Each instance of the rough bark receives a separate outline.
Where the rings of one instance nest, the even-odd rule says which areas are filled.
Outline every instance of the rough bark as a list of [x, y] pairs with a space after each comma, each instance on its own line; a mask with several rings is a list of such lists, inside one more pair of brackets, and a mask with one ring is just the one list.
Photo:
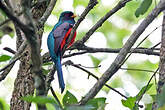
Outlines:
[[[28, 46], [25, 50], [24, 52], [26, 52], [26, 55], [20, 59], [20, 63], [18, 73], [17, 71], [17, 76], [14, 83], [14, 89], [12, 95], [12, 97], [10, 103], [10, 109], [13, 110], [29, 110], [30, 108], [31, 103], [29, 103], [20, 99], [22, 97], [29, 95], [33, 95], [34, 91], [34, 80], [31, 65], [32, 67], [31, 63], [30, 58], [31, 60], [31, 53], [30, 46]], [[17, 37], [16, 45], [17, 49], [18, 50], [21, 45], [26, 39], [24, 34], [16, 24], [15, 26]], [[36, 7], [38, 8], [34, 8], [32, 9], [33, 17], [36, 20], [42, 16], [42, 15], [44, 11], [45, 13], [46, 5], [41, 4]], [[21, 6], [21, 0], [17, 0], [17, 2], [12, 2], [12, 0], [11, 0], [12, 8], [16, 10], [13, 11], [17, 13], [21, 12], [21, 7], [17, 7], [20, 6]], [[41, 45], [41, 41], [43, 30], [43, 26], [38, 26], [38, 31], [39, 31], [38, 35], [40, 40], [40, 47]], [[19, 20], [20, 18], [22, 22], [25, 22], [24, 17], [25, 16], [19, 16]], [[40, 10], [41, 9], [43, 10]]]
[[[162, 93], [162, 88], [165, 82], [165, 10], [164, 13], [162, 24], [162, 34], [161, 41], [160, 56], [159, 71], [159, 78], [157, 91], [157, 95], [160, 95], [158, 94]], [[154, 102], [153, 105], [152, 109], [155, 110], [159, 109], [158, 108], [157, 102]]]

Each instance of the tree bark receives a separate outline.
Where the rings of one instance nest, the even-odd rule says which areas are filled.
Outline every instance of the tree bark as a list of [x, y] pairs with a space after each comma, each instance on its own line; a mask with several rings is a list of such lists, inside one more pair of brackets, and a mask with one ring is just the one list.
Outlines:
[[[20, 99], [22, 97], [29, 95], [33, 95], [34, 91], [34, 77], [32, 71], [31, 65], [32, 66], [30, 59], [31, 61], [31, 50], [29, 44], [24, 51], [25, 52], [26, 52], [25, 56], [24, 56], [20, 59], [20, 63], [18, 73], [17, 71], [17, 76], [14, 83], [14, 89], [12, 95], [12, 97], [10, 103], [10, 109], [13, 110], [30, 110], [31, 103], [29, 103]], [[42, 16], [46, 9], [46, 7], [45, 3], [37, 6], [37, 8], [34, 8], [32, 9], [33, 17], [36, 21]], [[26, 39], [24, 34], [21, 30], [16, 24], [15, 26], [17, 38], [16, 44], [17, 50], [18, 50], [21, 45]], [[20, 9], [22, 9], [21, 4], [21, 0], [17, 0], [17, 2], [11, 0], [10, 3], [12, 7], [13, 10], [14, 8], [14, 12], [19, 13], [23, 10]], [[40, 40], [39, 42], [40, 46], [38, 47], [41, 47], [41, 42], [43, 30], [43, 26], [38, 26], [37, 29], [38, 27], [37, 31], [39, 31], [38, 35]], [[19, 18], [23, 23], [26, 22], [24, 18], [24, 16], [19, 16]]]
[[[162, 88], [165, 82], [165, 11], [162, 13], [164, 14], [162, 24], [162, 34], [161, 41], [160, 56], [159, 71], [159, 78], [157, 91], [157, 95], [160, 95], [158, 94], [162, 93]], [[152, 110], [157, 110], [158, 108], [157, 102], [154, 102], [152, 108]]]

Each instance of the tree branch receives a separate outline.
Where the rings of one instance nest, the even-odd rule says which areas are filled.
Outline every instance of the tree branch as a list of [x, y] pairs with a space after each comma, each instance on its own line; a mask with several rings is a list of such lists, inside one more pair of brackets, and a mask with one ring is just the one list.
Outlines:
[[[62, 64], [72, 66], [77, 68], [87, 73], [88, 75], [93, 77], [98, 80], [99, 78], [95, 75], [89, 71], [83, 68], [77, 64], [75, 64], [70, 60], [67, 61]], [[105, 86], [117, 93], [123, 97], [127, 99], [128, 97], [124, 95], [118, 91], [107, 84], [105, 84]]]
[[4, 67], [1, 69], [0, 68], [0, 72], [5, 71], [1, 74], [0, 75], [0, 81], [4, 80], [14, 65], [16, 61], [20, 59], [20, 58], [26, 54], [27, 53], [23, 53], [23, 52], [25, 49], [27, 45], [27, 43], [28, 42], [24, 41], [17, 52], [16, 54], [15, 52], [15, 55], [11, 60], [9, 63], [10, 64], [8, 64]]
[[100, 27], [101, 27], [104, 22], [115, 13], [120, 9], [125, 6], [126, 3], [132, 0], [121, 0], [117, 5], [104, 16], [90, 29], [82, 39], [77, 41], [76, 43], [75, 41], [75, 45], [84, 44], [96, 30]]
[[133, 33], [129, 38], [123, 47], [120, 51], [118, 55], [114, 61], [101, 77], [96, 83], [85, 96], [86, 97], [83, 97], [79, 103], [81, 105], [83, 105], [87, 103], [89, 99], [90, 99], [96, 96], [96, 95], [107, 81], [116, 73], [121, 66], [121, 64], [124, 60], [131, 48], [139, 37], [144, 31], [147, 27], [159, 14], [163, 9], [164, 11], [165, 5], [165, 1], [163, 0], [161, 0], [158, 4], [152, 11], [142, 22]]
[[[96, 53], [100, 52], [109, 53], [120, 53], [118, 52], [122, 49], [120, 48], [116, 49], [108, 48], [98, 48], [83, 46], [79, 45], [78, 47], [75, 47], [79, 50], [84, 50], [81, 52], [79, 52], [67, 55], [64, 55], [64, 58], [72, 56], [77, 55], [88, 53]], [[154, 55], [159, 56], [159, 52], [154, 52], [154, 49], [149, 48], [145, 48], [141, 47], [139, 48], [134, 48], [130, 49], [129, 53], [136, 53], [150, 55]]]
[[44, 24], [53, 10], [53, 9], [55, 5], [57, 0], [51, 0], [45, 12], [42, 17], [41, 17], [39, 21], [40, 25], [44, 25]]

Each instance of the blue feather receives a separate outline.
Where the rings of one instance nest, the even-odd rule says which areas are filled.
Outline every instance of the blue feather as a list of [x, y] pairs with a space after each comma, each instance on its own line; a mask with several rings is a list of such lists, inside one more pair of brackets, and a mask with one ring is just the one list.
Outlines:
[[62, 94], [65, 88], [64, 80], [63, 77], [62, 68], [60, 54], [59, 56], [58, 54], [57, 59], [55, 62], [56, 67], [57, 71], [58, 78], [60, 89], [61, 87], [61, 92]]

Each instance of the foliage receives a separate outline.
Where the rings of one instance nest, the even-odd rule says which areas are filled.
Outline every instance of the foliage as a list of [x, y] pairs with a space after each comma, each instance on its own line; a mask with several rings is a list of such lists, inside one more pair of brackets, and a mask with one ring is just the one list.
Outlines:
[[135, 16], [138, 17], [141, 15], [143, 15], [148, 9], [151, 5], [152, 4], [152, 0], [143, 0], [143, 1], [138, 8], [135, 13]]
[[128, 97], [128, 99], [124, 100], [123, 99], [121, 100], [123, 105], [126, 107], [130, 108], [130, 110], [139, 110], [138, 105], [137, 106], [136, 102], [140, 101], [143, 95], [151, 88], [152, 84], [150, 84], [145, 86], [144, 86], [136, 96], [132, 97]]
[[67, 91], [65, 95], [64, 96], [62, 101], [63, 101], [64, 106], [66, 106], [78, 103], [77, 99], [73, 94], [68, 91]]
[[[78, 100], [77, 99], [71, 92], [67, 91], [64, 95], [62, 100], [63, 104], [64, 110], [103, 110], [106, 104], [105, 102], [106, 98], [96, 98], [89, 100], [87, 104], [82, 106], [78, 106], [75, 104], [78, 104]], [[38, 104], [52, 104], [46, 107], [48, 108], [46, 109], [50, 110], [54, 109], [59, 110], [63, 110], [63, 108], [61, 108], [59, 104], [52, 98], [48, 97], [37, 96], [33, 97], [35, 96], [25, 96], [27, 97], [22, 97], [21, 99], [28, 102], [32, 102]], [[51, 107], [49, 106], [53, 105], [53, 107]]]
[[5, 55], [1, 55], [0, 58], [0, 62], [4, 62], [7, 61], [11, 59], [11, 56]]
[[1, 97], [0, 100], [0, 110], [9, 110], [9, 106]]

